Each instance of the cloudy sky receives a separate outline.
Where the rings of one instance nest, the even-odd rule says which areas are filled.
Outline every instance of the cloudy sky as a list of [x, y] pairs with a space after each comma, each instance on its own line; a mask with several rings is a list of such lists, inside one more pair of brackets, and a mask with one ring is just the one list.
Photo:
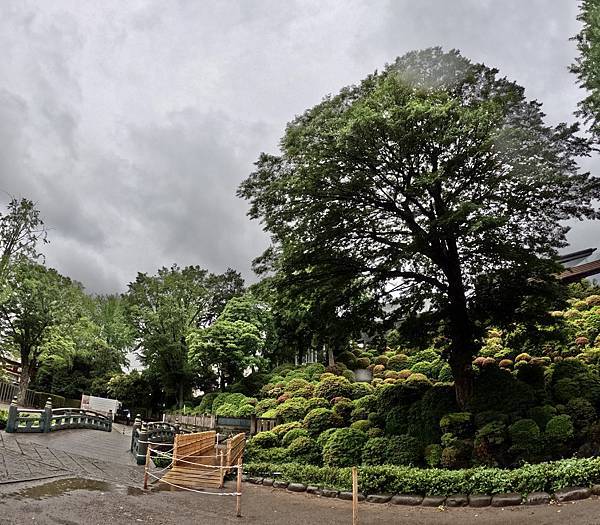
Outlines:
[[[247, 204], [234, 196], [238, 184], [249, 174], [260, 151], [275, 151], [286, 122], [328, 94], [360, 79], [409, 50], [437, 45], [459, 49], [471, 59], [498, 67], [503, 74], [525, 86], [529, 96], [542, 101], [550, 122], [569, 121], [581, 95], [567, 69], [577, 51], [569, 38], [578, 32], [576, 0], [271, 0], [50, 1], [1, 0], [0, 13], [0, 195], [26, 196], [36, 201], [50, 229], [46, 263], [82, 282], [93, 292], [121, 292], [139, 271], [153, 272], [163, 264], [197, 264], [219, 273], [232, 266], [251, 279], [250, 262], [268, 243], [258, 224], [246, 218]], [[579, 224], [570, 235], [573, 247], [600, 246], [600, 237], [594, 224]], [[584, 166], [600, 173], [600, 163], [594, 158]]]

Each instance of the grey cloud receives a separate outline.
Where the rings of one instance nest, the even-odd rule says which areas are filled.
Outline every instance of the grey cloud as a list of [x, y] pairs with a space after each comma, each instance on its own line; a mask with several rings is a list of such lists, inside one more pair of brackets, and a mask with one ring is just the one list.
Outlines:
[[[250, 262], [268, 243], [258, 224], [246, 218], [247, 204], [234, 197], [238, 184], [249, 174], [260, 151], [275, 151], [286, 122], [330, 93], [358, 80], [409, 50], [434, 45], [460, 49], [468, 57], [498, 67], [502, 73], [524, 85], [529, 96], [543, 101], [550, 122], [569, 121], [581, 95], [567, 69], [576, 52], [569, 38], [578, 31], [576, 2], [463, 0], [333, 0], [327, 1], [233, 0], [202, 2], [149, 0], [144, 2], [58, 0], [49, 2], [7, 0], [0, 3], [0, 158], [0, 190], [36, 200], [50, 228], [50, 244], [46, 250], [48, 264], [84, 283], [92, 292], [122, 291], [137, 271], [154, 272], [160, 265], [196, 263], [216, 272], [232, 266], [251, 278]], [[575, 248], [600, 244], [595, 224], [576, 224], [570, 237]], [[584, 162], [586, 169], [599, 170], [598, 158]]]

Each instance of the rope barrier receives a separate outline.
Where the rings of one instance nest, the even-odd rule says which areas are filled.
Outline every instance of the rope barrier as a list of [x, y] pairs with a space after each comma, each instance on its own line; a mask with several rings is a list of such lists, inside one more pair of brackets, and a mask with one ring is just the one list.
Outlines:
[[240, 492], [227, 493], [219, 492], [210, 492], [199, 490], [189, 488], [174, 484], [156, 476], [150, 472], [148, 472], [148, 475], [153, 477], [160, 482], [185, 490], [197, 493], [206, 495], [229, 496], [240, 496], [243, 494]]

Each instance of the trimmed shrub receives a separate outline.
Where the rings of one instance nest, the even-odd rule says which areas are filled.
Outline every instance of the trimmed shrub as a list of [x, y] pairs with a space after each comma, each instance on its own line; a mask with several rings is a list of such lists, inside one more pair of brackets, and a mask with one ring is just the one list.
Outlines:
[[574, 427], [569, 415], [564, 414], [553, 417], [546, 426], [545, 433], [546, 437], [551, 441], [554, 441], [560, 443], [564, 443], [571, 439], [574, 435]]
[[[551, 493], [569, 486], [591, 486], [600, 482], [600, 456], [595, 458], [569, 459], [538, 464], [528, 464], [516, 469], [478, 468], [451, 471], [433, 468], [427, 469], [396, 466], [365, 466], [360, 469], [360, 489], [369, 494], [385, 493], [402, 494], [442, 495], [465, 494], [492, 494], [516, 492], [525, 495], [532, 492], [543, 491]], [[289, 482], [296, 482], [348, 491], [352, 486], [351, 468], [316, 467], [311, 465], [287, 464], [245, 463], [244, 472], [251, 476], [262, 476], [276, 472], [280, 473], [279, 479]]]
[[332, 410], [323, 408], [318, 408], [310, 411], [304, 418], [303, 425], [308, 431], [310, 435], [317, 436], [327, 429], [340, 426], [341, 422], [338, 416], [334, 414]]
[[362, 463], [365, 465], [382, 465], [388, 463], [387, 458], [387, 450], [389, 447], [389, 438], [385, 437], [375, 437], [367, 440], [362, 451]]
[[397, 354], [391, 357], [390, 357], [386, 365], [389, 370], [398, 371], [405, 369], [408, 361], [408, 357], [404, 354]]
[[355, 380], [355, 375], [353, 371], [351, 370], [344, 370], [342, 373], [342, 377], [346, 378], [350, 383], [353, 383]]
[[358, 369], [366, 369], [371, 363], [370, 359], [367, 357], [361, 357], [357, 359], [356, 360], [355, 365], [357, 370]]
[[317, 442], [320, 447], [323, 449], [329, 438], [337, 429], [335, 428], [331, 428], [322, 432], [317, 438]]
[[285, 434], [281, 441], [282, 446], [288, 447], [292, 441], [299, 437], [309, 437], [308, 431], [303, 428], [296, 428], [292, 429]]
[[314, 386], [305, 379], [295, 378], [290, 380], [286, 386], [285, 391], [290, 394], [293, 398], [295, 397], [308, 398], [312, 397], [314, 390]]
[[507, 444], [508, 438], [506, 425], [501, 421], [494, 421], [485, 425], [478, 430], [475, 437], [473, 454], [476, 463], [482, 465], [497, 466], [505, 463], [505, 453], [507, 449]]
[[431, 468], [438, 468], [441, 464], [443, 447], [438, 444], [431, 444], [426, 447], [424, 451], [424, 458], [427, 465]]
[[328, 408], [330, 407], [330, 403], [327, 399], [323, 398], [320, 398], [315, 397], [308, 399], [307, 403], [308, 409], [308, 411], [309, 411], [316, 408]]
[[471, 413], [467, 412], [457, 412], [448, 414], [441, 418], [440, 423], [440, 427], [443, 433], [450, 433], [458, 437], [462, 438], [471, 436], [473, 431], [473, 418]]
[[328, 400], [331, 400], [336, 397], [350, 397], [352, 394], [352, 385], [346, 378], [337, 376], [331, 376], [323, 379], [318, 383], [315, 389], [315, 396], [324, 398]]
[[438, 374], [438, 381], [443, 382], [450, 382], [454, 380], [452, 370], [449, 364], [445, 363], [441, 368]]
[[351, 414], [354, 409], [354, 404], [348, 399], [343, 399], [336, 402], [333, 407], [333, 411], [341, 420], [345, 424], [350, 424]]
[[255, 414], [255, 410], [256, 410], [255, 406], [254, 406], [250, 404], [244, 404], [246, 405], [242, 405], [236, 410], [235, 415], [237, 417], [249, 417]]
[[380, 428], [376, 427], [372, 427], [367, 430], [367, 436], [368, 438], [377, 437], [381, 437], [384, 435], [384, 431]]
[[510, 436], [511, 442], [510, 452], [519, 458], [528, 461], [534, 461], [540, 453], [540, 430], [536, 422], [531, 419], [521, 419], [509, 426], [508, 431]]
[[361, 456], [362, 450], [367, 440], [366, 434], [362, 431], [350, 428], [341, 428], [332, 433], [325, 445], [323, 449], [323, 460], [326, 466], [345, 467], [359, 465], [361, 460]]
[[281, 447], [265, 448], [256, 447], [250, 441], [246, 447], [244, 456], [246, 461], [256, 461], [274, 463], [287, 463], [293, 459], [286, 448]]
[[323, 459], [321, 458], [322, 452], [321, 448], [315, 440], [305, 436], [300, 436], [293, 440], [288, 447], [288, 454], [296, 461], [303, 464], [321, 465]]
[[269, 410], [277, 407], [277, 401], [274, 399], [263, 399], [257, 403], [255, 407], [256, 413], [258, 417], [262, 416], [265, 412]]
[[301, 397], [295, 397], [284, 401], [277, 409], [278, 416], [285, 422], [297, 421], [303, 419], [309, 410], [307, 400]]
[[371, 424], [368, 420], [360, 420], [353, 422], [350, 426], [350, 428], [352, 428], [366, 432], [370, 429], [372, 425]]
[[267, 448], [276, 447], [279, 443], [279, 437], [275, 432], [271, 431], [264, 431], [256, 434], [249, 442], [253, 444], [253, 446], [263, 448]]
[[544, 405], [531, 408], [528, 412], [528, 417], [534, 420], [537, 424], [540, 429], [545, 428], [549, 420], [557, 414], [556, 408], [550, 405]]
[[278, 438], [278, 439], [291, 430], [295, 428], [302, 428], [302, 424], [299, 422], [295, 421], [278, 425], [273, 428], [272, 431]]
[[227, 417], [237, 417], [238, 406], [229, 403], [226, 403], [219, 405], [214, 415], [220, 416]]
[[369, 383], [361, 382], [354, 382], [351, 386], [351, 399], [356, 400], [366, 396], [374, 393], [374, 389]]
[[566, 406], [566, 414], [570, 416], [576, 430], [581, 431], [589, 427], [596, 419], [597, 415], [594, 406], [587, 400], [583, 398], [574, 398], [569, 401]]

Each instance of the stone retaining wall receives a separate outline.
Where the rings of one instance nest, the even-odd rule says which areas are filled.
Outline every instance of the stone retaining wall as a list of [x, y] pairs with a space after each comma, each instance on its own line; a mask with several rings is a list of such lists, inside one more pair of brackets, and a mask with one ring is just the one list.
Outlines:
[[[530, 493], [525, 497], [517, 493], [497, 494], [493, 495], [481, 494], [458, 494], [446, 496], [426, 496], [410, 494], [365, 494], [359, 493], [359, 501], [366, 501], [372, 503], [388, 503], [398, 505], [433, 507], [464, 507], [468, 506], [478, 508], [490, 506], [495, 507], [504, 507], [522, 505], [535, 505], [548, 504], [552, 501], [561, 503], [589, 498], [592, 495], [600, 496], [600, 485], [594, 485], [590, 487], [568, 487], [551, 494], [544, 492], [538, 492]], [[352, 500], [352, 492], [312, 486], [299, 483], [290, 483], [271, 478], [250, 477], [245, 476], [244, 481], [249, 483], [286, 490], [290, 492], [303, 492], [324, 497], [346, 500]]]

